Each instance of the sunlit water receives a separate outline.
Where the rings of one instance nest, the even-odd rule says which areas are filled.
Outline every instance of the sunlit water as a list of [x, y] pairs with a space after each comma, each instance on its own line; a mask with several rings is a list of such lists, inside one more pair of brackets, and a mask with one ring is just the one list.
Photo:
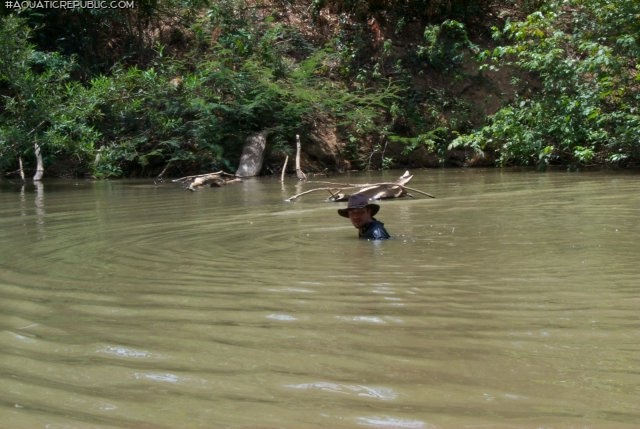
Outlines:
[[[420, 170], [408, 185], [438, 197], [382, 201], [379, 215], [394, 239], [374, 243], [356, 239], [356, 230], [335, 211], [345, 203], [327, 203], [323, 192], [309, 194], [290, 204], [284, 199], [318, 185], [264, 178], [192, 193], [171, 182], [156, 186], [149, 182], [45, 182], [40, 188], [0, 182], [0, 428], [400, 428], [640, 428], [640, 178], [637, 174], [508, 172], [497, 170]], [[357, 183], [394, 180], [401, 172], [344, 176], [321, 179]]]

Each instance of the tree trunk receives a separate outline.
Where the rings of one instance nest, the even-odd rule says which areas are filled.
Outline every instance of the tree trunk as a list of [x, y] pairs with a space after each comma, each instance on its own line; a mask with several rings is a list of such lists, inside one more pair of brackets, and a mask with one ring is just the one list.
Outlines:
[[235, 174], [240, 177], [250, 177], [259, 175], [262, 168], [264, 156], [264, 151], [266, 147], [266, 138], [269, 131], [262, 131], [249, 136], [246, 140], [243, 150], [238, 168]]
[[284, 182], [284, 177], [286, 172], [286, 168], [288, 163], [288, 159], [289, 159], [288, 155], [286, 155], [283, 167], [282, 166], [281, 177], [281, 182]]
[[33, 177], [33, 182], [38, 182], [42, 179], [44, 171], [43, 163], [43, 159], [40, 146], [37, 142], [35, 143], [34, 144], [34, 148], [36, 159], [37, 164], [36, 169], [36, 171]]
[[295, 159], [296, 165], [296, 174], [299, 180], [305, 180], [307, 179], [306, 174], [302, 171], [301, 166], [301, 145], [300, 136], [296, 134], [296, 161]]
[[25, 181], [25, 177], [22, 158], [21, 156], [18, 157], [19, 165], [19, 170], [20, 176], [23, 182]]

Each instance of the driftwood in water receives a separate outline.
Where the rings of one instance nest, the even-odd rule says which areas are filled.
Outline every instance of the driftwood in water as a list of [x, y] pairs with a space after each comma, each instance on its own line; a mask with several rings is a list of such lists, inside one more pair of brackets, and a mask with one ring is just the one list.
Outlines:
[[407, 192], [410, 191], [427, 196], [431, 198], [436, 198], [429, 193], [405, 186], [413, 177], [407, 170], [399, 179], [394, 182], [386, 182], [370, 184], [344, 184], [328, 182], [308, 182], [311, 183], [329, 184], [333, 186], [316, 188], [289, 197], [286, 201], [293, 201], [302, 196], [317, 191], [326, 191], [330, 194], [329, 201], [337, 202], [348, 200], [351, 195], [358, 194], [366, 195], [370, 199], [375, 200], [406, 197], [404, 196], [414, 197]]
[[221, 171], [217, 172], [192, 176], [188, 176], [172, 180], [174, 182], [182, 183], [188, 190], [193, 191], [205, 186], [214, 187], [220, 187], [230, 183], [241, 182], [241, 179], [235, 175]]

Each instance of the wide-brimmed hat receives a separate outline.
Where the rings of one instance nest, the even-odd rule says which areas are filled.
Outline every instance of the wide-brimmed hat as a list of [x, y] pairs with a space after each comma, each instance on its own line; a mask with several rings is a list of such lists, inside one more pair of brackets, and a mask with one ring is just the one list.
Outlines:
[[369, 203], [369, 200], [367, 196], [360, 194], [354, 194], [349, 198], [347, 207], [342, 209], [338, 209], [338, 213], [340, 216], [348, 218], [349, 216], [348, 212], [352, 209], [371, 208], [371, 216], [373, 216], [379, 211], [380, 207], [379, 205], [373, 203]]

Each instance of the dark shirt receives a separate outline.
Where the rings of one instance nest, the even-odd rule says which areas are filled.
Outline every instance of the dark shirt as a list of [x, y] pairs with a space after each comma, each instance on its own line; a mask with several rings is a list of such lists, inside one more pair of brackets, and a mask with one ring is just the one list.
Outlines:
[[391, 237], [384, 227], [384, 224], [374, 218], [372, 222], [368, 223], [360, 228], [359, 233], [359, 238], [363, 239], [376, 240], [387, 239]]

